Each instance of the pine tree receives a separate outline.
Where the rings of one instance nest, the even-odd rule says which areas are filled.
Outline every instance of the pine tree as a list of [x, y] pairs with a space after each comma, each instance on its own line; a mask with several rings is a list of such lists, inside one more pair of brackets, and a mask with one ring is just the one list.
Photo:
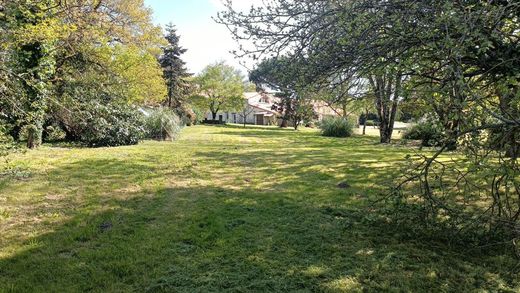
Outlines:
[[187, 50], [181, 47], [179, 43], [180, 38], [174, 25], [169, 23], [166, 28], [166, 38], [168, 45], [163, 48], [163, 54], [160, 58], [160, 63], [163, 70], [168, 90], [168, 97], [166, 103], [167, 106], [173, 109], [182, 116], [187, 115], [184, 103], [184, 96], [186, 96], [189, 90], [189, 84], [186, 79], [192, 75], [186, 71], [186, 63], [181, 59], [181, 55], [185, 53]]

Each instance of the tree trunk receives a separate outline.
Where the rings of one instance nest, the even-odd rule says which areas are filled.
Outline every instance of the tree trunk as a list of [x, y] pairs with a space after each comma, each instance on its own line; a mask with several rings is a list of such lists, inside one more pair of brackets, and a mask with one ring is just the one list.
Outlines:
[[505, 154], [508, 158], [511, 158], [516, 160], [520, 155], [520, 139], [518, 138], [518, 134], [513, 131], [509, 134], [509, 137], [507, 138], [508, 142], [506, 145]]
[[213, 112], [212, 110], [211, 114], [212, 112], [212, 120], [215, 121], [216, 121], [217, 112]]
[[366, 109], [365, 112], [365, 117], [363, 125], [363, 128], [362, 135], [366, 135], [366, 130], [368, 117], [369, 113], [368, 109]]
[[[514, 106], [513, 99], [518, 96], [520, 89], [518, 86], [514, 86], [511, 90], [511, 92], [498, 92], [499, 100], [500, 110], [503, 117], [519, 117], [520, 113], [519, 108]], [[518, 135], [519, 131], [520, 131], [519, 127], [512, 127], [507, 130], [504, 134], [503, 139], [503, 147], [505, 152], [505, 156], [509, 158], [516, 159], [520, 156], [520, 135]]]
[[380, 75], [370, 76], [369, 80], [376, 98], [376, 106], [379, 120], [380, 138], [380, 143], [390, 143], [399, 102], [399, 96], [401, 89], [401, 73], [387, 73]]
[[288, 126], [288, 120], [284, 117], [283, 119], [282, 117], [282, 122], [280, 126], [282, 128], [287, 128]]
[[170, 87], [168, 89], [168, 95], [167, 106], [170, 108], [172, 108], [172, 91]]
[[29, 149], [33, 149], [38, 147], [42, 145], [42, 140], [43, 128], [41, 124], [33, 124], [28, 127], [28, 133], [27, 146]]

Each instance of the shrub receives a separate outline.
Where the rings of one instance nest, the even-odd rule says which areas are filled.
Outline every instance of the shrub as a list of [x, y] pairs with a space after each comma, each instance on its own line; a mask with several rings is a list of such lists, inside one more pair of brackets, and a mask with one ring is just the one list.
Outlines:
[[366, 126], [370, 126], [374, 127], [379, 126], [379, 123], [377, 121], [373, 120], [367, 120], [366, 122]]
[[132, 145], [137, 144], [144, 136], [144, 115], [132, 107], [127, 105], [111, 104], [112, 103], [102, 104], [96, 101], [89, 102], [80, 104], [73, 114], [70, 123], [74, 124], [73, 128], [75, 131], [74, 136], [76, 140], [91, 147], [115, 146]]
[[182, 127], [181, 119], [171, 110], [164, 107], [152, 110], [146, 118], [145, 126], [146, 130], [146, 135], [148, 138], [160, 140], [173, 140], [178, 137]]
[[0, 158], [5, 157], [9, 154], [15, 150], [16, 146], [15, 142], [11, 136], [8, 133], [6, 125], [0, 124]]
[[193, 107], [192, 110], [193, 111], [195, 116], [194, 118], [193, 125], [197, 125], [202, 123], [205, 119], [205, 111], [200, 109], [196, 107]]
[[437, 146], [441, 145], [444, 138], [444, 135], [442, 129], [438, 124], [431, 121], [423, 121], [414, 125], [409, 128], [404, 132], [403, 137], [405, 139], [417, 140], [421, 140], [422, 146]]
[[54, 125], [49, 125], [44, 128], [43, 137], [44, 142], [54, 142], [64, 140], [66, 135], [64, 131], [59, 127]]
[[326, 118], [321, 121], [319, 126], [321, 130], [322, 136], [335, 137], [349, 137], [352, 135], [354, 126], [352, 122], [347, 119], [340, 117], [333, 117], [331, 118]]
[[358, 122], [361, 125], [363, 125], [365, 121], [365, 120], [370, 121], [370, 120], [375, 121], [379, 120], [378, 119], [378, 115], [374, 113], [369, 113], [367, 116], [366, 113], [364, 113], [360, 115]]

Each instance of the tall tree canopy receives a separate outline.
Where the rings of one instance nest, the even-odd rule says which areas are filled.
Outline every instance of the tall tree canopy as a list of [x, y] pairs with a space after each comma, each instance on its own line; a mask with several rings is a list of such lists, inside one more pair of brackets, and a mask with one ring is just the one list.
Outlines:
[[251, 71], [249, 77], [251, 81], [264, 90], [270, 89], [274, 89], [278, 91], [277, 96], [280, 100], [273, 105], [273, 109], [280, 113], [282, 120], [281, 127], [287, 127], [290, 120], [294, 128], [297, 130], [300, 124], [314, 119], [316, 115], [313, 106], [309, 88], [304, 82], [299, 71], [302, 65], [293, 63], [287, 58], [279, 57], [281, 58], [273, 58], [265, 60], [257, 65], [255, 69]]
[[161, 67], [163, 68], [164, 76], [168, 90], [168, 97], [166, 103], [168, 107], [181, 110], [183, 105], [185, 96], [189, 93], [189, 84], [187, 80], [191, 75], [185, 67], [186, 63], [180, 58], [187, 50], [181, 47], [179, 43], [180, 39], [173, 24], [169, 24], [166, 28], [166, 35], [165, 37], [168, 43], [167, 45], [163, 47], [163, 53], [160, 58]]
[[167, 92], [157, 58], [164, 40], [160, 28], [153, 25], [151, 21], [151, 11], [144, 6], [143, 0], [131, 0], [127, 1], [111, 0], [88, 1], [84, 0], [59, 1], [55, 0], [37, 1], [27, 0], [17, 1], [5, 0], [0, 3], [0, 26], [3, 31], [1, 53], [2, 63], [0, 71], [11, 80], [0, 85], [2, 120], [9, 125], [9, 132], [15, 139], [19, 139], [21, 130], [26, 129], [29, 135], [28, 146], [35, 147], [40, 143], [44, 126], [49, 123], [57, 123], [72, 139], [76, 136], [73, 132], [78, 129], [78, 125], [72, 125], [72, 116], [81, 116], [76, 110], [80, 104], [95, 100], [102, 104], [112, 104], [144, 103], [163, 100]]
[[240, 110], [244, 107], [245, 101], [243, 96], [245, 84], [243, 80], [243, 76], [234, 68], [222, 62], [220, 62], [215, 64], [207, 66], [195, 79], [198, 94], [196, 96], [194, 101], [199, 108], [209, 110], [212, 114], [212, 119], [216, 121], [216, 116], [219, 111], [229, 111]]

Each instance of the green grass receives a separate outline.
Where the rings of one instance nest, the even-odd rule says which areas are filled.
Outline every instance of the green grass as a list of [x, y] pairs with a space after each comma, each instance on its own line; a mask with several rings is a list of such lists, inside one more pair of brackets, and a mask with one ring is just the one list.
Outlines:
[[[383, 194], [410, 148], [378, 145], [375, 137], [355, 137], [347, 139], [325, 138], [310, 130], [294, 131], [269, 128], [214, 127], [198, 126], [185, 129], [177, 142], [147, 142], [131, 147], [95, 149], [48, 146], [16, 156], [13, 161], [31, 176], [2, 178], [0, 182], [0, 292], [222, 292], [278, 292], [437, 291], [520, 291], [516, 260], [509, 254], [476, 251], [421, 238], [370, 208], [369, 202]], [[347, 189], [338, 189], [337, 184], [345, 180], [352, 186]]]

